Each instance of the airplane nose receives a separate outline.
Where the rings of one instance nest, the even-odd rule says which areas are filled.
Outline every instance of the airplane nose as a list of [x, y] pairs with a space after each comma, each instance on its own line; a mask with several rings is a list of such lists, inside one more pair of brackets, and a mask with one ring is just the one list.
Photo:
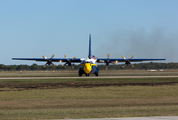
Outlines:
[[89, 74], [91, 70], [91, 66], [90, 63], [85, 63], [83, 70], [84, 70], [86, 74]]

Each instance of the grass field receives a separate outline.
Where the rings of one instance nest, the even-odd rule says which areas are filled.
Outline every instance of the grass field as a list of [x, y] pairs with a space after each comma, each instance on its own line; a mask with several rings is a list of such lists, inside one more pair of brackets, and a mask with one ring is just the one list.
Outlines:
[[104, 78], [82, 79], [27, 79], [14, 79], [0, 80], [0, 115], [1, 119], [56, 119], [79, 118], [97, 118], [120, 117], [143, 116], [178, 116], [178, 78], [168, 78]]

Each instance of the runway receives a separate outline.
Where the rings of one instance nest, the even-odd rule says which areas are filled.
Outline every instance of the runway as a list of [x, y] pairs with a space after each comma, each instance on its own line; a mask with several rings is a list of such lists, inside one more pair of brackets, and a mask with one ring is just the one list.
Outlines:
[[98, 118], [84, 119], [62, 119], [65, 120], [178, 120], [178, 116], [162, 116], [160, 117], [134, 117], [120, 118]]
[[16, 77], [1, 77], [0, 79], [85, 79], [96, 78], [94, 79], [103, 78], [173, 78], [178, 77], [177, 75], [173, 76], [97, 76], [99, 77], [93, 76], [88, 77], [82, 76], [84, 77], [20, 77], [22, 76]]

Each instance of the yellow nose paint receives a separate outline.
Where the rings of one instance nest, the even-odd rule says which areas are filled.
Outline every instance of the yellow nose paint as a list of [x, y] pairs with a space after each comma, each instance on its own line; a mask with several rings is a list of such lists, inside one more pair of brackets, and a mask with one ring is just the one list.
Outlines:
[[88, 74], [89, 74], [92, 69], [90, 63], [85, 63], [83, 69], [87, 75]]

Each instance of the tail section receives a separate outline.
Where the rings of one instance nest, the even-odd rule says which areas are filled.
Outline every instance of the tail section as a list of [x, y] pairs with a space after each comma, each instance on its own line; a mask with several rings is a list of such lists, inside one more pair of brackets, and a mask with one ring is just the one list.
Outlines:
[[89, 53], [88, 57], [90, 60], [92, 56], [91, 55], [91, 34], [89, 34]]

